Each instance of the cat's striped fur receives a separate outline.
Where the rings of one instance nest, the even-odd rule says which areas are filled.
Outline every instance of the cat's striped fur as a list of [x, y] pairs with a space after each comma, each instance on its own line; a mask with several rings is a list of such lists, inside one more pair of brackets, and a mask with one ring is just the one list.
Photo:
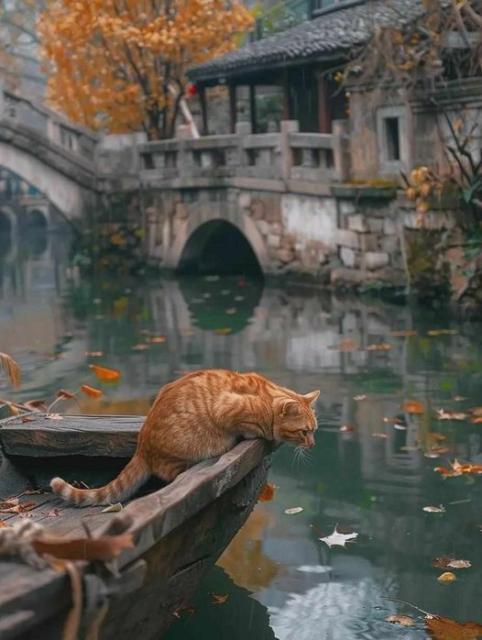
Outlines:
[[302, 447], [313, 447], [317, 422], [312, 406], [319, 395], [319, 390], [303, 395], [283, 387], [256, 373], [241, 373], [225, 370], [201, 370], [186, 375], [162, 388], [148, 414], [139, 434], [137, 449], [132, 459], [112, 482], [98, 489], [77, 489], [60, 478], [55, 478], [50, 482], [53, 492], [77, 506], [112, 503], [127, 499], [152, 475], [171, 481], [180, 473], [199, 461], [226, 453], [241, 438], [262, 438], [290, 443]]

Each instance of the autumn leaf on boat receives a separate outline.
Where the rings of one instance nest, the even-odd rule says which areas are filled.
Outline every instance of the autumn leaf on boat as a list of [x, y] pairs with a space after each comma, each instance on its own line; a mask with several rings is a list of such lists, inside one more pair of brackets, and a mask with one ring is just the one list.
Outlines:
[[228, 594], [221, 595], [219, 594], [211, 593], [212, 599], [212, 603], [217, 605], [222, 604], [223, 604], [228, 600], [229, 596]]
[[91, 369], [98, 379], [104, 382], [115, 382], [119, 380], [121, 375], [120, 371], [116, 369], [108, 368], [100, 365], [90, 364], [89, 367]]
[[36, 552], [40, 555], [47, 554], [56, 558], [71, 560], [94, 560], [107, 561], [118, 556], [124, 550], [133, 548], [134, 544], [132, 534], [123, 534], [115, 536], [102, 536], [98, 538], [88, 538], [70, 539], [58, 536], [51, 536], [45, 533], [45, 535], [33, 541], [32, 544]]
[[23, 513], [30, 510], [36, 506], [34, 502], [22, 502], [17, 498], [10, 498], [0, 502], [0, 513], [9, 513], [18, 514]]
[[69, 391], [67, 390], [61, 389], [57, 391], [56, 396], [58, 398], [64, 399], [68, 400], [76, 398], [75, 393]]

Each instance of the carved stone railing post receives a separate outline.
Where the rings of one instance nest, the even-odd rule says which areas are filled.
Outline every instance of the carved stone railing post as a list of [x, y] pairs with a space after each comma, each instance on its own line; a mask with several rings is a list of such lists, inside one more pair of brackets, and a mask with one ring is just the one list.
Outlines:
[[333, 134], [333, 146], [335, 170], [337, 175], [338, 180], [342, 182], [348, 180], [350, 176], [350, 160], [348, 142], [348, 120], [334, 120], [332, 124]]
[[281, 171], [281, 176], [284, 181], [288, 181], [290, 179], [291, 169], [293, 165], [293, 160], [289, 137], [291, 133], [297, 133], [299, 130], [299, 123], [295, 120], [282, 120], [280, 126], [281, 135], [280, 142], [280, 147], [281, 157], [280, 161]]

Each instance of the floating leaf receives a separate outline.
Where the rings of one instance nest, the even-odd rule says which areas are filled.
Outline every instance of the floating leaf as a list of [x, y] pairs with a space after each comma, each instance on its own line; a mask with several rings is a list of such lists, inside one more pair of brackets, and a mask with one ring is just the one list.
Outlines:
[[353, 426], [348, 424], [347, 424], [340, 426], [339, 431], [342, 432], [346, 433], [349, 432], [354, 432], [355, 430]]
[[386, 618], [384, 620], [393, 624], [399, 624], [406, 627], [412, 626], [414, 625], [414, 621], [412, 617], [405, 615], [391, 615]]
[[446, 411], [443, 409], [438, 409], [436, 412], [436, 416], [438, 420], [447, 420], [464, 421], [468, 419], [468, 414], [463, 412], [450, 411]]
[[102, 351], [86, 351], [85, 354], [88, 357], [96, 358], [97, 357], [102, 357], [104, 356], [104, 352]]
[[380, 432], [375, 432], [371, 434], [373, 438], [374, 437], [378, 438], [387, 439], [388, 437], [388, 435], [386, 433]]
[[149, 339], [150, 343], [155, 344], [161, 344], [166, 342], [166, 337], [164, 336], [154, 336]]
[[276, 487], [274, 484], [270, 483], [266, 483], [261, 492], [258, 498], [259, 501], [263, 502], [267, 502], [273, 500], [275, 492]]
[[331, 346], [330, 349], [337, 350], [343, 352], [349, 352], [358, 350], [360, 345], [352, 339], [347, 338], [340, 341], [339, 345]]
[[149, 345], [144, 343], [140, 343], [135, 345], [132, 347], [132, 350], [137, 351], [144, 351], [148, 349], [149, 347]]
[[103, 509], [102, 509], [101, 513], [111, 513], [120, 512], [123, 508], [122, 504], [119, 502], [110, 505]]
[[427, 335], [432, 337], [446, 335], [455, 335], [459, 332], [458, 331], [450, 329], [432, 329], [427, 332]]
[[482, 465], [467, 463], [461, 463], [456, 459], [453, 463], [450, 463], [451, 467], [450, 469], [445, 467], [436, 467], [434, 470], [439, 473], [444, 477], [455, 477], [463, 475], [477, 475], [482, 474]]
[[452, 572], [444, 572], [437, 578], [438, 582], [442, 583], [443, 584], [449, 584], [457, 580], [456, 575]]
[[427, 506], [423, 507], [423, 511], [427, 512], [428, 513], [445, 513], [446, 511], [445, 507], [442, 505], [438, 506]]
[[288, 515], [294, 515], [300, 513], [304, 510], [302, 507], [291, 507], [293, 508], [288, 508], [284, 510], [284, 513]]
[[93, 372], [99, 380], [106, 382], [114, 382], [118, 381], [121, 375], [117, 369], [113, 369], [97, 365], [92, 364], [88, 366]]
[[11, 384], [14, 388], [20, 386], [21, 380], [21, 373], [20, 368], [17, 362], [9, 355], [5, 353], [0, 352], [0, 366], [3, 370], [7, 376]]
[[366, 349], [368, 351], [387, 351], [391, 350], [392, 346], [391, 344], [387, 343], [381, 343], [377, 344], [372, 344], [367, 346]]
[[367, 399], [368, 396], [363, 394], [361, 394], [353, 397], [354, 400], [357, 401], [361, 401]]
[[83, 393], [92, 398], [100, 398], [103, 394], [104, 393], [100, 390], [91, 386], [85, 384], [80, 386], [80, 389]]
[[482, 636], [482, 625], [472, 622], [459, 623], [450, 619], [433, 615], [427, 615], [425, 620], [426, 626], [433, 640], [479, 640]]
[[425, 410], [424, 404], [417, 400], [407, 400], [403, 403], [402, 407], [404, 411], [410, 414], [423, 414]]
[[390, 332], [390, 336], [395, 337], [408, 337], [417, 336], [418, 332], [414, 330], [400, 330], [398, 331], [394, 331]]
[[222, 604], [223, 604], [228, 600], [229, 596], [228, 594], [221, 595], [219, 594], [211, 593], [212, 599], [212, 603], [217, 605]]
[[355, 532], [347, 534], [341, 533], [337, 530], [337, 526], [335, 526], [334, 531], [328, 536], [320, 538], [319, 539], [330, 547], [334, 546], [338, 546], [345, 547], [347, 542], [354, 542], [358, 536], [358, 533]]
[[462, 569], [469, 568], [472, 566], [471, 562], [466, 560], [460, 559], [456, 559], [452, 557], [448, 556], [441, 556], [434, 559], [431, 565], [436, 568], [443, 568]]

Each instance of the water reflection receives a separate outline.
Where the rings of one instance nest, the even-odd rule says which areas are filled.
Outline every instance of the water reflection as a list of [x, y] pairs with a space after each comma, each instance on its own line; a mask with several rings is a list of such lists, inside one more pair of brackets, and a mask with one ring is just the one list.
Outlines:
[[[14, 258], [0, 260], [0, 346], [18, 358], [24, 371], [24, 384], [16, 398], [46, 397], [60, 387], [71, 389], [92, 381], [87, 364], [95, 361], [122, 370], [120, 384], [105, 387], [102, 400], [82, 399], [84, 412], [145, 413], [160, 385], [183, 371], [206, 367], [227, 367], [239, 370], [255, 369], [301, 392], [320, 387], [318, 440], [310, 461], [296, 465], [291, 450], [283, 448], [275, 455], [270, 480], [278, 486], [274, 502], [260, 504], [203, 584], [194, 604], [196, 612], [173, 627], [167, 638], [275, 638], [281, 640], [423, 638], [426, 632], [387, 625], [383, 618], [404, 607], [385, 597], [398, 597], [433, 612], [463, 620], [480, 619], [482, 549], [480, 533], [482, 499], [480, 479], [455, 478], [443, 481], [432, 468], [454, 458], [482, 462], [481, 425], [433, 420], [433, 408], [463, 408], [480, 404], [482, 385], [480, 325], [459, 323], [444, 315], [368, 300], [336, 297], [293, 289], [261, 288], [258, 283], [238, 278], [163, 279], [148, 281], [109, 278], [92, 281], [74, 278], [67, 268], [68, 247], [50, 238], [44, 252], [17, 251]], [[448, 587], [438, 584], [432, 558], [446, 554], [470, 560], [474, 566]], [[319, 540], [338, 524], [360, 533], [358, 541], [345, 550], [325, 547]], [[427, 410], [419, 414], [404, 413], [402, 405], [406, 399], [419, 400]], [[230, 594], [227, 605], [211, 605], [210, 592]], [[445, 504], [446, 514], [426, 514], [421, 508], [431, 504]], [[438, 441], [448, 450], [438, 458], [425, 457]], [[454, 329], [453, 335], [428, 335], [433, 328]], [[284, 508], [302, 506], [300, 515], [286, 516]], [[396, 337], [392, 333], [409, 331], [417, 335]], [[372, 348], [387, 343], [391, 348]]]

